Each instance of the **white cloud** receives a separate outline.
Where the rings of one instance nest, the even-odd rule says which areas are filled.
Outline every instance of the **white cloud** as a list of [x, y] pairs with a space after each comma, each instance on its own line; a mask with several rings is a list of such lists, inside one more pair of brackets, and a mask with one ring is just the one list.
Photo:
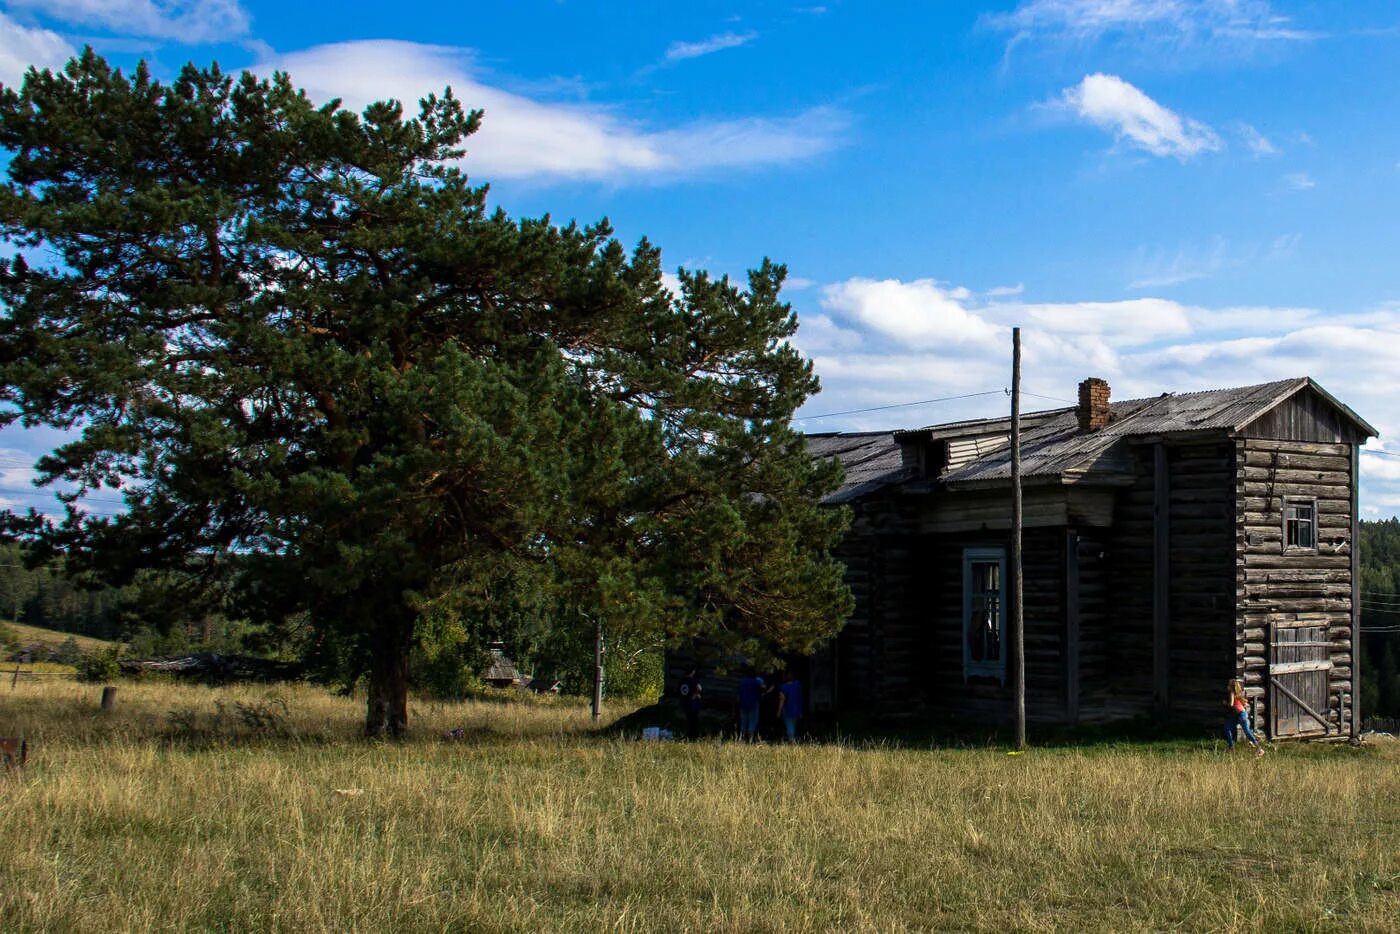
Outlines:
[[881, 335], [911, 346], [965, 346], [983, 344], [996, 340], [997, 329], [985, 320], [965, 309], [961, 303], [966, 293], [955, 294], [935, 281], [925, 279], [907, 283], [896, 280], [876, 280], [857, 278], [823, 288], [821, 304], [827, 310], [856, 321]]
[[[1400, 481], [1400, 457], [1390, 456], [1391, 451], [1384, 454], [1371, 453], [1361, 458], [1361, 473], [1364, 478], [1386, 481]], [[1376, 448], [1371, 448], [1367, 451], [1375, 452]]]
[[170, 39], [188, 43], [222, 42], [239, 39], [248, 33], [252, 18], [237, 0], [9, 0], [9, 7], [34, 10], [46, 17], [73, 25], [105, 29], [121, 35]]
[[1297, 172], [1286, 175], [1284, 180], [1286, 185], [1291, 189], [1297, 191], [1303, 191], [1315, 188], [1317, 184], [1308, 172]]
[[57, 34], [47, 29], [24, 27], [0, 11], [0, 81], [9, 86], [18, 86], [30, 65], [42, 68], [58, 68], [74, 55], [76, 50]]
[[1223, 237], [1215, 237], [1208, 248], [1191, 245], [1182, 245], [1169, 255], [1161, 250], [1152, 253], [1140, 252], [1132, 267], [1128, 288], [1135, 290], [1161, 288], [1211, 277], [1234, 263], [1229, 254], [1229, 245]]
[[1302, 233], [1294, 233], [1277, 236], [1272, 242], [1266, 256], [1268, 260], [1274, 261], [1292, 258], [1302, 240]]
[[1295, 28], [1287, 17], [1277, 14], [1266, 0], [1025, 0], [1011, 12], [986, 17], [989, 26], [1014, 33], [1013, 43], [1033, 39], [1085, 42], [1112, 36], [1165, 43], [1177, 47], [1213, 42], [1246, 43], [1315, 39], [1317, 34]]
[[[793, 343], [814, 359], [824, 392], [803, 410], [810, 413], [833, 412], [1002, 389], [1010, 383], [1010, 327], [1023, 327], [1023, 384], [1036, 407], [1056, 407], [1074, 399], [1077, 382], [1090, 374], [1107, 378], [1117, 400], [1310, 375], [1380, 429], [1383, 439], [1400, 437], [1400, 411], [1393, 406], [1394, 360], [1400, 357], [1400, 303], [1342, 316], [1302, 307], [1246, 306], [1202, 307], [1154, 297], [1126, 301], [1034, 303], [978, 297], [936, 280], [855, 279], [826, 286], [817, 295], [796, 302], [802, 325]], [[1007, 400], [1000, 395], [802, 423], [807, 430], [848, 430], [901, 427], [1004, 413]], [[1364, 459], [1363, 503], [1381, 503], [1384, 496], [1400, 497], [1400, 467], [1370, 462], [1400, 460], [1370, 455]]]
[[671, 44], [665, 54], [666, 61], [672, 62], [699, 57], [723, 50], [743, 46], [758, 37], [756, 32], [741, 33], [725, 32], [697, 42], [688, 42], [678, 41]]
[[989, 289], [986, 294], [990, 297], [1006, 297], [1019, 295], [1023, 293], [1025, 288], [1024, 283], [1018, 283], [1013, 286], [1000, 286]]
[[1182, 116], [1159, 104], [1136, 87], [1114, 75], [1095, 73], [1087, 76], [1078, 84], [1063, 91], [1058, 106], [1067, 109], [1082, 119], [1113, 133], [1117, 140], [1158, 156], [1170, 156], [1185, 161], [1203, 153], [1218, 151], [1224, 144], [1206, 124]]
[[1046, 304], [1019, 304], [989, 308], [988, 313], [1011, 320], [1028, 320], [1028, 327], [1037, 327], [1049, 333], [1078, 336], [1096, 336], [1122, 347], [1131, 347], [1173, 337], [1185, 337], [1191, 333], [1192, 328], [1187, 309], [1175, 302], [1156, 298], [1144, 298], [1123, 301]]
[[1250, 124], [1241, 122], [1236, 127], [1237, 134], [1248, 150], [1257, 158], [1278, 155], [1280, 150], [1264, 135]]
[[1134, 290], [1165, 288], [1188, 282], [1217, 277], [1228, 271], [1245, 267], [1254, 267], [1286, 261], [1294, 256], [1301, 241], [1301, 234], [1283, 234], [1267, 242], [1260, 241], [1235, 244], [1218, 235], [1205, 242], [1180, 244], [1174, 250], [1141, 248], [1128, 267], [1129, 280], [1127, 287]]
[[703, 120], [667, 129], [649, 129], [599, 107], [538, 101], [488, 84], [480, 77], [469, 50], [390, 40], [370, 40], [320, 46], [276, 57], [256, 67], [261, 73], [282, 68], [317, 101], [340, 96], [348, 107], [359, 108], [377, 99], [397, 98], [410, 110], [418, 99], [449, 86], [466, 107], [485, 110], [482, 129], [467, 141], [466, 167], [472, 174], [490, 178], [576, 179], [585, 178], [624, 181], [676, 176], [710, 169], [782, 164], [810, 158], [835, 147], [848, 123], [844, 113], [830, 108], [813, 108], [793, 116]]

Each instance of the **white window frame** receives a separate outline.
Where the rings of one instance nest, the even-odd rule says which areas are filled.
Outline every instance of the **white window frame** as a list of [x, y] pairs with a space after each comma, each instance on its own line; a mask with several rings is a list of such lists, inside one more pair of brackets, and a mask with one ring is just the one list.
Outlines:
[[[999, 547], [964, 548], [962, 566], [963, 580], [962, 631], [964, 681], [974, 677], [984, 677], [993, 678], [1004, 684], [1006, 679], [1008, 646], [1007, 641], [1007, 624], [1006, 549]], [[998, 631], [1000, 650], [1000, 658], [993, 662], [973, 660], [969, 632], [972, 621], [973, 599], [973, 564], [992, 563], [998, 564]]]
[[[1284, 496], [1281, 512], [1282, 516], [1282, 549], [1285, 554], [1312, 554], [1318, 552], [1318, 514], [1317, 501], [1315, 497]], [[1289, 544], [1289, 512], [1299, 507], [1308, 507], [1312, 516], [1307, 520], [1296, 518], [1292, 520], [1300, 525], [1307, 523], [1311, 531], [1311, 543], [1306, 545], [1302, 544]]]

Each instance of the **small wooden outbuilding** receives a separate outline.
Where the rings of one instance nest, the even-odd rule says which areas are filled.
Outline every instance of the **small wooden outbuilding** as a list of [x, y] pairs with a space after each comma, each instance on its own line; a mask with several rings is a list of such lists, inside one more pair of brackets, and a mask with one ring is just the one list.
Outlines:
[[[1356, 646], [1359, 642], [1357, 489], [1358, 449], [1376, 430], [1308, 377], [1264, 384], [1112, 402], [1104, 380], [1084, 380], [1077, 406], [1022, 416], [1027, 717], [1033, 722], [1073, 724], [1152, 716], [1182, 723], [1219, 724], [1227, 680], [1242, 677], [1257, 726], [1274, 738], [1358, 732]], [[893, 432], [813, 434], [807, 440], [813, 457], [837, 457], [846, 467], [845, 483], [826, 501], [853, 509], [853, 525], [840, 548], [857, 606], [832, 645], [809, 661], [813, 707], [855, 708], [959, 721], [997, 722], [1011, 718], [1007, 582], [1010, 520], [1009, 420], [985, 418]]]
[[505, 653], [505, 645], [501, 642], [493, 642], [488, 645], [488, 666], [481, 676], [482, 681], [489, 686], [502, 689], [520, 686], [530, 680], [520, 672], [513, 661]]

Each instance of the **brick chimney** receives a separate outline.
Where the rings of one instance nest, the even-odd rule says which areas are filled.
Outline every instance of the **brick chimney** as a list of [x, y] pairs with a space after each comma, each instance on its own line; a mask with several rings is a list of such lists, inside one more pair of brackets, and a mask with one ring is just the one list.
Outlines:
[[1108, 383], [1101, 378], [1090, 377], [1080, 383], [1078, 389], [1078, 406], [1077, 413], [1079, 430], [1084, 431], [1096, 431], [1108, 425], [1110, 420], [1110, 388]]

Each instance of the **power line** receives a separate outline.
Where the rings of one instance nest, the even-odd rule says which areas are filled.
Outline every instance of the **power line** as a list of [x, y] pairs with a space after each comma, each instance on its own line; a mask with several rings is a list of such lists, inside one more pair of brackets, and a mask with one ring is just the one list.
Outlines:
[[[883, 405], [853, 410], [824, 413], [796, 418], [795, 421], [804, 421], [879, 411], [988, 396], [993, 395], [1009, 395], [1009, 390], [1004, 388], [999, 390], [990, 390], [946, 397]], [[1023, 395], [1070, 405], [1077, 404], [1072, 400], [1022, 390]]]
[[1400, 458], [1400, 452], [1393, 452], [1381, 450], [1366, 449], [1362, 448], [1360, 452], [1364, 454], [1384, 456]]
[[1029, 396], [1050, 401], [1054, 401], [1064, 403], [1070, 405], [1077, 405], [1077, 401], [1030, 392], [1023, 389], [1021, 395]]
[[797, 418], [795, 421], [806, 421], [848, 415], [861, 414], [878, 411], [974, 398], [987, 396], [1004, 394], [1004, 390], [989, 390], [985, 391], [947, 397], [884, 405], [860, 409], [825, 413]]

